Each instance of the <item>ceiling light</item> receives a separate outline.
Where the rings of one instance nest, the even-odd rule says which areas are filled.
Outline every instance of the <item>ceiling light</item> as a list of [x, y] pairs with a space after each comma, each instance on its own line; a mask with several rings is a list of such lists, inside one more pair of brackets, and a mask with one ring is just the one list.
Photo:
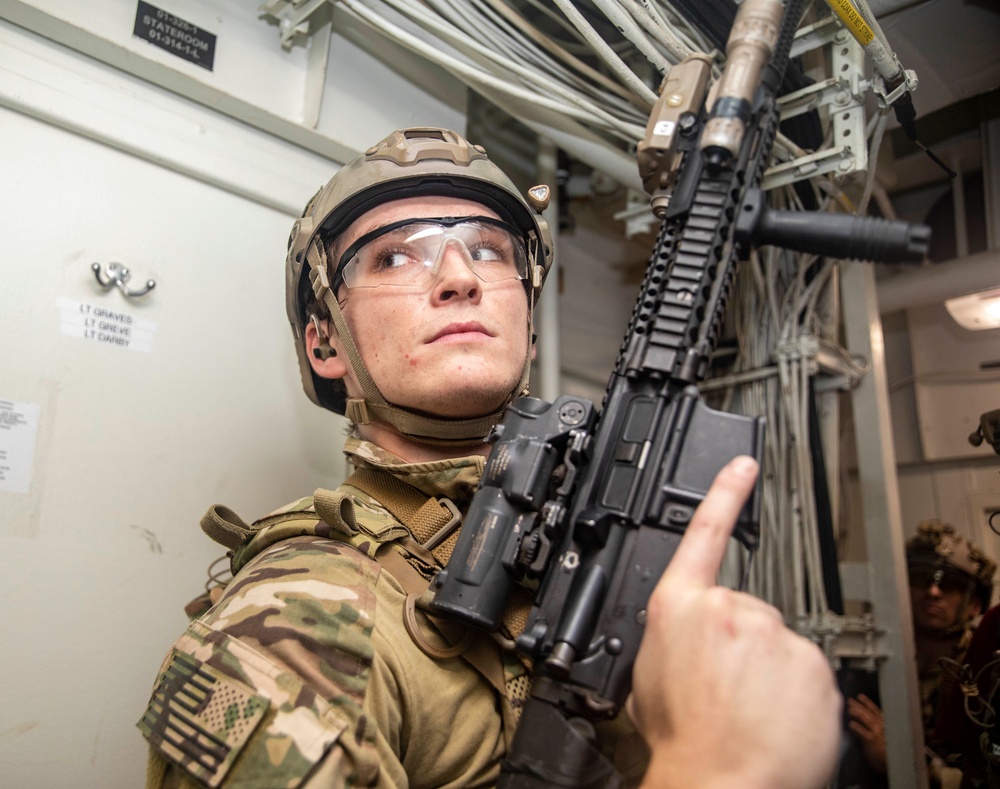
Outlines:
[[1000, 328], [1000, 288], [996, 288], [946, 300], [945, 305], [952, 318], [965, 329], [972, 330], [982, 330]]

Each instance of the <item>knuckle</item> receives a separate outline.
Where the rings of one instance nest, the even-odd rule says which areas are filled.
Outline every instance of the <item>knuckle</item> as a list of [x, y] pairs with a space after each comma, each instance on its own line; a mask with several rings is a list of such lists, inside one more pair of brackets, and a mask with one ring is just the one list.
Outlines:
[[703, 599], [706, 606], [711, 612], [724, 613], [731, 611], [735, 607], [736, 603], [735, 597], [736, 593], [725, 587], [719, 586], [715, 586], [705, 590]]

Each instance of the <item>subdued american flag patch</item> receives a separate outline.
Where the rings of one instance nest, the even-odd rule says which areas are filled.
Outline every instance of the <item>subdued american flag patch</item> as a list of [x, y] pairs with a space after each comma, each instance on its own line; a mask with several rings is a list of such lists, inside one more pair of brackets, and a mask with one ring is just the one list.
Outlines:
[[193, 658], [175, 651], [138, 726], [147, 740], [167, 758], [210, 787], [218, 786], [248, 739], [261, 721], [268, 707], [268, 700], [262, 696], [254, 694], [251, 689]]

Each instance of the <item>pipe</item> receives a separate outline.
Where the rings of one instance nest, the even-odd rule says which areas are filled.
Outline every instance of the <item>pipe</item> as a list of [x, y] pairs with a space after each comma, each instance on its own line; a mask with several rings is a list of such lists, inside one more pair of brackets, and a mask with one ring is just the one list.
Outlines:
[[548, 275], [548, 286], [542, 290], [539, 299], [539, 309], [536, 313], [536, 329], [538, 337], [539, 398], [552, 402], [562, 393], [561, 380], [561, 362], [559, 328], [559, 220], [558, 188], [556, 188], [558, 151], [555, 145], [542, 137], [538, 141], [538, 173], [540, 182], [549, 184], [553, 195], [544, 215], [552, 233], [554, 260]]
[[884, 315], [911, 308], [942, 302], [947, 299], [995, 288], [1000, 284], [1000, 250], [990, 250], [910, 270], [902, 274], [878, 281], [877, 288], [879, 311]]

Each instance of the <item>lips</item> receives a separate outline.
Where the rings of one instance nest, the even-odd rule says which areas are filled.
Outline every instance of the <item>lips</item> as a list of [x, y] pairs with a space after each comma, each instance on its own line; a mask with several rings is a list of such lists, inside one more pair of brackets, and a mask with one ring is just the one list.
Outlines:
[[459, 335], [475, 334], [484, 335], [491, 338], [495, 335], [477, 322], [461, 322], [449, 324], [436, 333], [428, 340], [428, 344]]

